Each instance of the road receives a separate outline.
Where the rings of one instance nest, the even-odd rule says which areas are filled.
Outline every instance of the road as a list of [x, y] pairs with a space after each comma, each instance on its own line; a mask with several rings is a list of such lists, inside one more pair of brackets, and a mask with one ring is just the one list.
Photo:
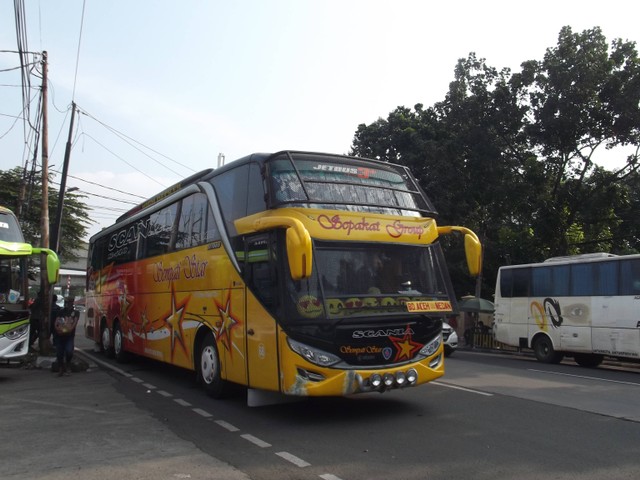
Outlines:
[[[254, 480], [293, 479], [353, 480], [376, 479], [536, 479], [547, 477], [558, 479], [638, 479], [640, 468], [640, 369], [612, 366], [586, 370], [568, 361], [558, 365], [544, 365], [524, 356], [459, 351], [447, 360], [445, 378], [424, 386], [381, 394], [369, 394], [344, 398], [314, 399], [255, 408], [246, 406], [246, 391], [239, 389], [223, 400], [212, 400], [193, 383], [191, 374], [140, 358], [123, 365], [110, 363], [120, 392], [153, 415], [181, 437], [196, 444], [198, 448], [240, 469]], [[103, 363], [106, 359], [93, 355]]]

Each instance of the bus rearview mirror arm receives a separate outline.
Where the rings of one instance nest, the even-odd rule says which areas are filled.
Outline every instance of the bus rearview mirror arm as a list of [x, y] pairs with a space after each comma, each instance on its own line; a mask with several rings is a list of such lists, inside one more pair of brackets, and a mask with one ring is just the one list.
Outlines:
[[312, 270], [312, 245], [310, 235], [303, 223], [299, 220], [294, 218], [277, 216], [270, 216], [256, 219], [247, 224], [242, 220], [236, 220], [236, 227], [240, 233], [246, 233], [262, 231], [274, 228], [286, 228], [286, 234], [287, 256], [289, 262], [290, 274], [294, 280], [299, 280], [310, 277]]
[[480, 274], [482, 267], [482, 246], [476, 234], [471, 230], [465, 227], [455, 226], [437, 226], [438, 235], [448, 235], [455, 231], [464, 234], [464, 240], [465, 254], [468, 268], [470, 275], [475, 277]]
[[7, 242], [2, 241], [0, 244], [0, 249], [16, 256], [28, 256], [42, 254], [46, 254], [46, 264], [48, 279], [48, 281], [51, 285], [57, 283], [59, 278], [60, 262], [58, 256], [53, 250], [46, 248], [32, 247], [29, 243]]

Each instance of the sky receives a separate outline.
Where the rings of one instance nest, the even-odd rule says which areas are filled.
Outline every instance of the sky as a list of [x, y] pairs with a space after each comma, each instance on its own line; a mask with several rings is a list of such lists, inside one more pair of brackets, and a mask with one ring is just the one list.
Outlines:
[[[444, 99], [457, 61], [473, 52], [496, 68], [510, 67], [515, 72], [525, 60], [541, 60], [547, 48], [555, 48], [561, 27], [569, 25], [576, 32], [599, 26], [607, 39], [640, 40], [640, 3], [618, 0], [600, 1], [582, 0], [522, 2], [498, 0], [443, 2], [420, 0], [222, 0], [23, 0], [28, 51], [47, 51], [49, 87], [49, 164], [59, 184], [69, 128], [71, 102], [80, 108], [73, 131], [67, 188], [76, 187], [91, 210], [90, 235], [113, 223], [117, 216], [135, 204], [197, 171], [217, 166], [219, 153], [228, 162], [252, 153], [292, 149], [347, 154], [358, 126], [384, 118], [398, 106], [412, 107], [419, 102], [428, 107]], [[7, 170], [31, 161], [25, 125], [15, 118], [22, 113], [22, 96], [18, 69], [17, 42], [14, 2], [0, 1], [0, 169]], [[32, 76], [35, 88], [40, 80]]]

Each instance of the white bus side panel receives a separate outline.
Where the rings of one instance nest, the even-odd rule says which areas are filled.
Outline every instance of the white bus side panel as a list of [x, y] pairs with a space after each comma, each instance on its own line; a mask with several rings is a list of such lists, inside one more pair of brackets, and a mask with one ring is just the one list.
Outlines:
[[594, 297], [594, 310], [599, 313], [594, 314], [593, 329], [593, 352], [617, 357], [640, 358], [640, 297], [628, 296], [618, 296], [616, 297]]

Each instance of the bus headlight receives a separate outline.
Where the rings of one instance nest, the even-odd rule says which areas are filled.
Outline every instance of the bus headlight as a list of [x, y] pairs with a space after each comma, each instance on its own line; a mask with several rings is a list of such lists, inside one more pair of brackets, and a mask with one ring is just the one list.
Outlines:
[[421, 355], [428, 357], [436, 353], [442, 342], [442, 335], [440, 334], [433, 339], [422, 347], [419, 353]]
[[341, 361], [341, 359], [335, 355], [316, 348], [300, 343], [287, 337], [287, 341], [291, 349], [310, 362], [319, 366], [325, 367], [333, 365]]
[[8, 331], [3, 334], [10, 340], [15, 340], [27, 334], [29, 330], [29, 324], [25, 324], [18, 327], [12, 329]]

